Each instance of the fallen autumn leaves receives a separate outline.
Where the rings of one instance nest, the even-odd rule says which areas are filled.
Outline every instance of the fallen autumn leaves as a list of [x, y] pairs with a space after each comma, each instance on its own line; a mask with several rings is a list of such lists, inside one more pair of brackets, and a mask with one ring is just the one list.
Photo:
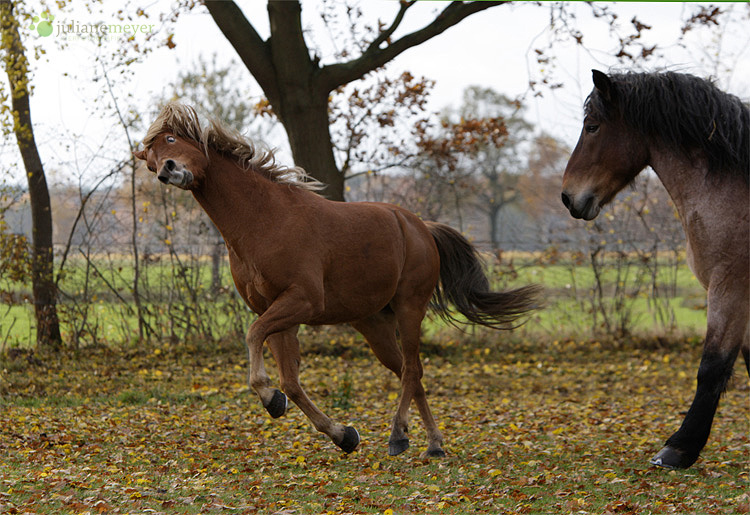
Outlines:
[[416, 413], [412, 413], [412, 448], [397, 458], [387, 457], [389, 422], [395, 408], [399, 382], [370, 355], [365, 344], [344, 336], [335, 346], [344, 356], [309, 354], [304, 357], [302, 379], [315, 401], [335, 419], [356, 426], [363, 438], [358, 452], [344, 456], [293, 407], [283, 419], [271, 420], [245, 384], [244, 351], [239, 345], [198, 349], [162, 347], [135, 350], [85, 349], [81, 353], [29, 363], [23, 354], [4, 360], [0, 377], [0, 513], [458, 513], [747, 513], [750, 446], [747, 376], [738, 373], [721, 403], [711, 439], [700, 461], [689, 471], [669, 472], [649, 467], [646, 461], [677, 426], [692, 397], [699, 347], [687, 343], [663, 349], [621, 349], [580, 342], [431, 345], [425, 368], [425, 383], [433, 409], [446, 437], [447, 460], [419, 460], [426, 439]]

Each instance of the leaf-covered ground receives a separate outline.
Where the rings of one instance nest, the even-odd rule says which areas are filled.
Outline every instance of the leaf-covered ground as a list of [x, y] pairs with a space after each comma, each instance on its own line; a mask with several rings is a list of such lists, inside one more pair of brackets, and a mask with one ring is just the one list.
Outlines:
[[428, 346], [424, 380], [431, 405], [446, 438], [447, 459], [429, 461], [418, 458], [427, 442], [415, 409], [411, 422], [412, 447], [400, 457], [387, 457], [388, 424], [395, 408], [399, 382], [358, 343], [345, 336], [344, 341], [318, 347], [325, 352], [303, 356], [303, 383], [314, 400], [335, 419], [356, 426], [362, 437], [360, 449], [344, 456], [324, 435], [317, 434], [295, 406], [281, 419], [271, 420], [245, 384], [245, 353], [239, 345], [198, 349], [163, 346], [137, 350], [87, 349], [57, 357], [6, 356], [0, 366], [0, 513], [268, 513], [291, 514], [346, 513], [581, 513], [611, 514], [682, 513], [747, 513], [750, 489], [749, 382], [742, 363], [737, 365], [735, 377], [719, 408], [711, 439], [698, 463], [688, 471], [667, 471], [650, 467], [647, 461], [678, 426], [692, 396], [700, 349], [694, 342], [660, 348], [632, 348], [570, 342], [460, 345], [454, 342]]

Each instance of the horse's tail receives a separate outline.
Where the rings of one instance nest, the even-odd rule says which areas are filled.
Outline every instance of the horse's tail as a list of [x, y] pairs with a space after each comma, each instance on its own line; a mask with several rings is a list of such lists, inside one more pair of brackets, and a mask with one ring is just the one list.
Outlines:
[[433, 297], [432, 308], [444, 319], [453, 324], [461, 321], [452, 314], [448, 304], [452, 304], [469, 322], [499, 329], [508, 328], [509, 324], [524, 314], [540, 306], [538, 299], [541, 289], [538, 285], [531, 285], [508, 291], [494, 292], [490, 290], [489, 281], [483, 270], [477, 251], [459, 232], [446, 225], [432, 222], [426, 224], [436, 243], [440, 259], [440, 280]]

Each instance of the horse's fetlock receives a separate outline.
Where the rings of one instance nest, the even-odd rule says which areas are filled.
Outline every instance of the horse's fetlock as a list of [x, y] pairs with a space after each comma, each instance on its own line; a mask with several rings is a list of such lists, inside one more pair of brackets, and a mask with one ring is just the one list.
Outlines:
[[249, 382], [251, 387], [252, 388], [257, 391], [262, 390], [267, 388], [271, 386], [270, 378], [251, 378]]

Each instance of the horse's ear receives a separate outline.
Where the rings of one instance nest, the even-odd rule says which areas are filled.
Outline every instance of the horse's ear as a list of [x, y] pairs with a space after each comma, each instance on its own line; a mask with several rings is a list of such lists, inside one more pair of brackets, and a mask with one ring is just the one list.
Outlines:
[[133, 151], [132, 153], [134, 157], [141, 160], [145, 160], [147, 159], [146, 154], [146, 149], [138, 151]]
[[614, 88], [611, 79], [604, 73], [596, 69], [592, 69], [592, 76], [595, 88], [598, 90], [603, 98], [608, 101], [612, 101], [614, 97]]

